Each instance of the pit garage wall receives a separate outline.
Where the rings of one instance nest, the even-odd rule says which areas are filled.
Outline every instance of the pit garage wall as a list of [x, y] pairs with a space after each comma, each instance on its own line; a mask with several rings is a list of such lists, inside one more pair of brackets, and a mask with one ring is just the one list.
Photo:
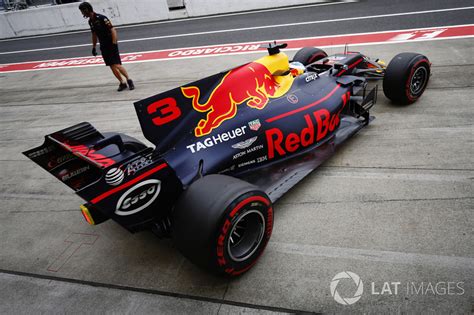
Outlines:
[[[323, 0], [184, 0], [184, 8], [177, 14], [168, 10], [168, 0], [89, 0], [96, 12], [104, 14], [109, 17], [115, 26], [146, 22], [167, 20], [178, 17], [194, 17], [225, 13], [245, 11], [268, 8], [324, 2], [330, 2]], [[0, 38], [7, 38], [55, 33], [88, 29], [87, 21], [83, 18], [78, 9], [79, 2], [61, 5], [47, 6], [35, 8], [31, 7], [27, 10], [4, 12], [0, 12]]]
[[287, 6], [309, 4], [325, 2], [332, 2], [334, 1], [322, 0], [317, 1], [311, 0], [185, 0], [186, 9], [189, 17], [201, 16], [225, 13], [247, 11], [262, 9], [282, 7]]
[[[89, 29], [87, 20], [83, 18], [78, 8], [80, 2], [67, 4], [39, 7], [31, 7], [25, 10], [4, 12], [0, 13], [0, 38], [5, 38], [55, 33], [78, 30]], [[167, 20], [169, 12], [166, 0], [89, 0], [96, 12], [103, 14], [109, 17], [114, 25], [121, 25], [163, 20]]]

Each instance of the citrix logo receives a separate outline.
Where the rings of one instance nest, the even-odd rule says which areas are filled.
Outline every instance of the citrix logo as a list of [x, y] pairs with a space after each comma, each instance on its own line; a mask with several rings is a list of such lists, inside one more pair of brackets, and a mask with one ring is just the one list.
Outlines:
[[[352, 272], [348, 271], [344, 271], [335, 275], [330, 284], [330, 288], [331, 294], [335, 301], [343, 305], [351, 305], [355, 303], [360, 299], [363, 292], [363, 283], [359, 276]], [[357, 287], [356, 291], [352, 297], [342, 297], [337, 290], [340, 281], [346, 279], [350, 279], [354, 282]]]

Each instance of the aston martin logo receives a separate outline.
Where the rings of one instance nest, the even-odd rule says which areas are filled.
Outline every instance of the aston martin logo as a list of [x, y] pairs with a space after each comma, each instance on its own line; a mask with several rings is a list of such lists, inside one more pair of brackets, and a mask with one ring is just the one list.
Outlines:
[[244, 149], [250, 146], [257, 140], [258, 136], [256, 136], [251, 138], [250, 138], [246, 140], [242, 141], [232, 145], [232, 148], [237, 149]]

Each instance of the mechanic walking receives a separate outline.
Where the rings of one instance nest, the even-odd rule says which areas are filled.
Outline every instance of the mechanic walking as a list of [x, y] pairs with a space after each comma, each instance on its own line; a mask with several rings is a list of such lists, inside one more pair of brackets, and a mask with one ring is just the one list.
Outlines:
[[110, 67], [113, 73], [120, 83], [117, 91], [122, 91], [127, 88], [127, 83], [130, 90], [135, 89], [133, 81], [129, 77], [127, 72], [122, 65], [119, 53], [117, 41], [117, 33], [115, 29], [108, 18], [105, 16], [94, 12], [91, 4], [87, 2], [84, 2], [79, 5], [79, 9], [84, 17], [85, 18], [89, 18], [88, 22], [92, 33], [92, 53], [95, 57], [97, 54], [96, 49], [97, 39], [99, 40], [101, 53], [106, 65]]

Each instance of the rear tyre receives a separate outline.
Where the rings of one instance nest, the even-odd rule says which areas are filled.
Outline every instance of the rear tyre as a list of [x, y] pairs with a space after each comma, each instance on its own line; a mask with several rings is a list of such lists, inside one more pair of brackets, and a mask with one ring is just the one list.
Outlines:
[[273, 224], [273, 213], [271, 201], [266, 194], [247, 182], [232, 177], [221, 175], [208, 175], [194, 182], [183, 194], [177, 202], [173, 215], [172, 237], [175, 244], [182, 254], [195, 264], [215, 274], [225, 274], [231, 276], [237, 276], [247, 271], [255, 264], [267, 245], [271, 235]]
[[297, 51], [292, 61], [302, 62], [301, 63], [306, 66], [316, 61], [324, 58], [328, 56], [326, 52], [318, 48], [312, 47], [304, 47]]
[[424, 92], [428, 83], [430, 75], [430, 63], [427, 57], [423, 55], [415, 53], [400, 53], [393, 58], [387, 66], [383, 82], [383, 90], [386, 97], [395, 102], [401, 104], [410, 104], [416, 101]]

